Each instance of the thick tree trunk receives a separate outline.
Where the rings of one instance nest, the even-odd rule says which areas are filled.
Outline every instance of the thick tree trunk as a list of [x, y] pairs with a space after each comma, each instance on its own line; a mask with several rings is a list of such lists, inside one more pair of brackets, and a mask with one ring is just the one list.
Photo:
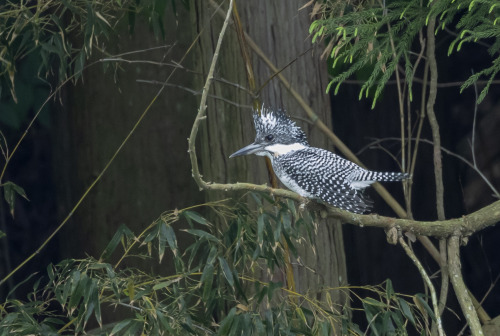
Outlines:
[[[90, 255], [98, 258], [120, 225], [124, 224], [137, 234], [165, 211], [199, 203], [203, 197], [189, 174], [190, 168], [187, 152], [187, 141], [193, 117], [196, 113], [196, 102], [188, 92], [170, 88], [163, 92], [102, 179], [89, 194], [59, 237], [63, 256], [75, 258]], [[136, 82], [140, 79], [164, 81], [173, 68], [137, 62], [133, 64], [122, 62], [116, 72], [111, 65], [104, 74], [101, 63], [90, 68], [83, 73], [83, 83], [69, 88], [65, 96], [64, 108], [55, 119], [57, 132], [55, 144], [55, 164], [61, 217], [65, 216], [97, 176], [130, 131], [141, 114], [147, 108], [160, 86]], [[107, 52], [114, 54], [143, 50], [137, 54], [123, 56], [127, 59], [167, 62], [181, 59], [191, 40], [191, 29], [188, 20], [179, 20], [178, 26], [172, 11], [165, 12], [166, 40], [156, 39], [147, 24], [138, 20], [134, 34], [129, 37], [126, 22], [114, 38], [107, 43]], [[189, 88], [192, 78], [179, 71], [170, 82]], [[162, 265], [150, 266], [166, 272], [170, 269], [170, 258], [164, 258]], [[176, 47], [151, 50], [146, 49], [162, 45], [172, 45]], [[138, 266], [143, 260], [127, 265]], [[188, 18], [187, 12], [178, 14]]]
[[[309, 19], [307, 11], [299, 11], [301, 1], [286, 1], [276, 2], [264, 0], [251, 1], [236, 1], [244, 30], [256, 43], [279, 69], [294, 60], [294, 63], [282, 72], [293, 86], [326, 124], [331, 125], [329, 98], [325, 93], [327, 78], [325, 62], [319, 60], [319, 53], [315, 50], [300, 56], [312, 46], [308, 35]], [[205, 180], [224, 183], [241, 182], [266, 183], [269, 179], [263, 158], [253, 156], [228, 160], [230, 154], [253, 141], [255, 135], [251, 118], [252, 97], [246, 92], [225, 82], [215, 81], [210, 93], [220, 99], [208, 100], [207, 118], [204, 123], [199, 148], [202, 172]], [[320, 221], [313, 243], [314, 248], [299, 246], [300, 263], [294, 263], [294, 276], [298, 293], [318, 292], [318, 298], [326, 294], [319, 293], [322, 288], [343, 286], [347, 283], [344, 249], [341, 225], [333, 221]], [[197, 70], [206, 74], [212, 58], [223, 17], [216, 14], [212, 19], [215, 8], [210, 1], [193, 0], [192, 16], [202, 34], [198, 45]], [[273, 107], [284, 107], [306, 132], [312, 145], [324, 148], [331, 148], [324, 135], [304, 120], [306, 116], [289, 92], [278, 79], [274, 78], [263, 88], [259, 98], [265, 105]], [[220, 54], [215, 77], [248, 88], [245, 68], [235, 28], [227, 32]], [[254, 53], [250, 52], [258, 88], [274, 74]], [[214, 192], [207, 196], [212, 200], [235, 195]], [[330, 293], [333, 301], [339, 303], [345, 300], [340, 292]], [[246, 107], [228, 104], [228, 100]], [[202, 86], [201, 79], [198, 86]]]

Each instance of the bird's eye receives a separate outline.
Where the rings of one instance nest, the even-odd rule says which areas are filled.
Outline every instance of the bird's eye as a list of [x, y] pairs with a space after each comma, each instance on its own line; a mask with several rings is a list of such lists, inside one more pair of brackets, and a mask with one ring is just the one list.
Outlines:
[[272, 141], [274, 138], [275, 137], [271, 134], [268, 135], [264, 138], [268, 141]]

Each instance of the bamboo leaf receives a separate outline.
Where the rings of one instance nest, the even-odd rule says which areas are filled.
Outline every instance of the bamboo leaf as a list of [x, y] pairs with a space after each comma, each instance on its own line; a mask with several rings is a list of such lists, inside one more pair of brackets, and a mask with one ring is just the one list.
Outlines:
[[202, 275], [200, 279], [200, 283], [203, 287], [203, 291], [202, 298], [206, 303], [213, 292], [212, 283], [213, 285], [214, 273], [214, 268], [213, 264], [207, 264], [204, 269]]
[[401, 311], [406, 318], [414, 325], [415, 325], [415, 319], [408, 304], [404, 299], [400, 298], [398, 298], [399, 304], [401, 308]]
[[176, 257], [178, 256], [178, 250], [177, 241], [175, 233], [173, 229], [170, 225], [165, 224], [166, 230], [166, 236], [167, 242], [170, 248]]
[[379, 301], [369, 297], [362, 299], [363, 302], [371, 306], [379, 307], [384, 308], [387, 306], [385, 303]]
[[222, 271], [230, 286], [234, 289], [234, 281], [232, 273], [230, 268], [226, 260], [222, 257], [218, 257], [219, 263], [221, 267]]
[[386, 282], [386, 298], [389, 302], [390, 301], [395, 293], [393, 288], [392, 281], [389, 279], [387, 279]]
[[424, 301], [423, 294], [420, 293], [415, 295], [416, 302], [415, 302], [419, 307], [420, 308], [422, 306], [432, 319], [434, 321], [436, 321], [436, 317], [433, 310], [429, 305], [425, 299]]
[[14, 213], [15, 205], [16, 194], [24, 198], [29, 201], [23, 188], [10, 181], [8, 181], [2, 185], [4, 190], [4, 197], [9, 206], [11, 216], [14, 217]]
[[132, 319], [126, 319], [124, 320], [119, 322], [115, 325], [111, 331], [110, 336], [115, 335], [123, 329], [133, 321]]
[[203, 225], [209, 225], [209, 223], [207, 220], [197, 213], [193, 211], [187, 210], [185, 211], [183, 211], [182, 214], [188, 219], [194, 220], [196, 222]]
[[184, 231], [189, 233], [195, 236], [217, 243], [219, 243], [219, 241], [216, 237], [209, 233], [205, 231], [196, 229], [186, 229], [182, 231]]
[[114, 252], [116, 248], [120, 242], [124, 234], [124, 229], [125, 225], [122, 224], [118, 229], [104, 250], [99, 259], [101, 261], [108, 260], [113, 252]]
[[229, 335], [229, 332], [234, 321], [234, 319], [236, 315], [236, 309], [234, 306], [229, 312], [227, 316], [223, 319], [220, 326], [219, 335]]

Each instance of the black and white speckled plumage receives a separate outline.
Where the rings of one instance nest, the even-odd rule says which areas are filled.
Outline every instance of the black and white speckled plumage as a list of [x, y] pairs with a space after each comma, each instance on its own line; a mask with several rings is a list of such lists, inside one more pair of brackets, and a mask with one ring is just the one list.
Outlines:
[[399, 181], [409, 177], [407, 173], [389, 172], [375, 172], [364, 169], [354, 163], [326, 150], [309, 146], [304, 132], [282, 111], [271, 111], [263, 108], [261, 114], [255, 113], [254, 118], [256, 133], [256, 139], [254, 143], [234, 153], [231, 157], [240, 155], [253, 154], [270, 157], [275, 174], [285, 186], [304, 197], [319, 199], [336, 207], [357, 213], [364, 213], [371, 208], [372, 202], [362, 195], [362, 190], [375, 181]]

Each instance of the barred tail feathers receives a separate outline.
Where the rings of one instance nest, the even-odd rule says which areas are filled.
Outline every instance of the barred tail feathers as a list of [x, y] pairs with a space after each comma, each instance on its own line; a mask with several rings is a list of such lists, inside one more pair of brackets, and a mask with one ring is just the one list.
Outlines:
[[373, 183], [379, 181], [399, 181], [404, 180], [410, 178], [410, 174], [406, 173], [396, 172], [381, 172], [364, 170], [360, 170], [353, 173], [350, 178], [351, 182], [350, 184], [352, 188], [359, 190], [363, 189], [367, 187]]
[[375, 181], [399, 181], [407, 179], [411, 176], [407, 173], [395, 172], [370, 172], [374, 174], [373, 175]]

